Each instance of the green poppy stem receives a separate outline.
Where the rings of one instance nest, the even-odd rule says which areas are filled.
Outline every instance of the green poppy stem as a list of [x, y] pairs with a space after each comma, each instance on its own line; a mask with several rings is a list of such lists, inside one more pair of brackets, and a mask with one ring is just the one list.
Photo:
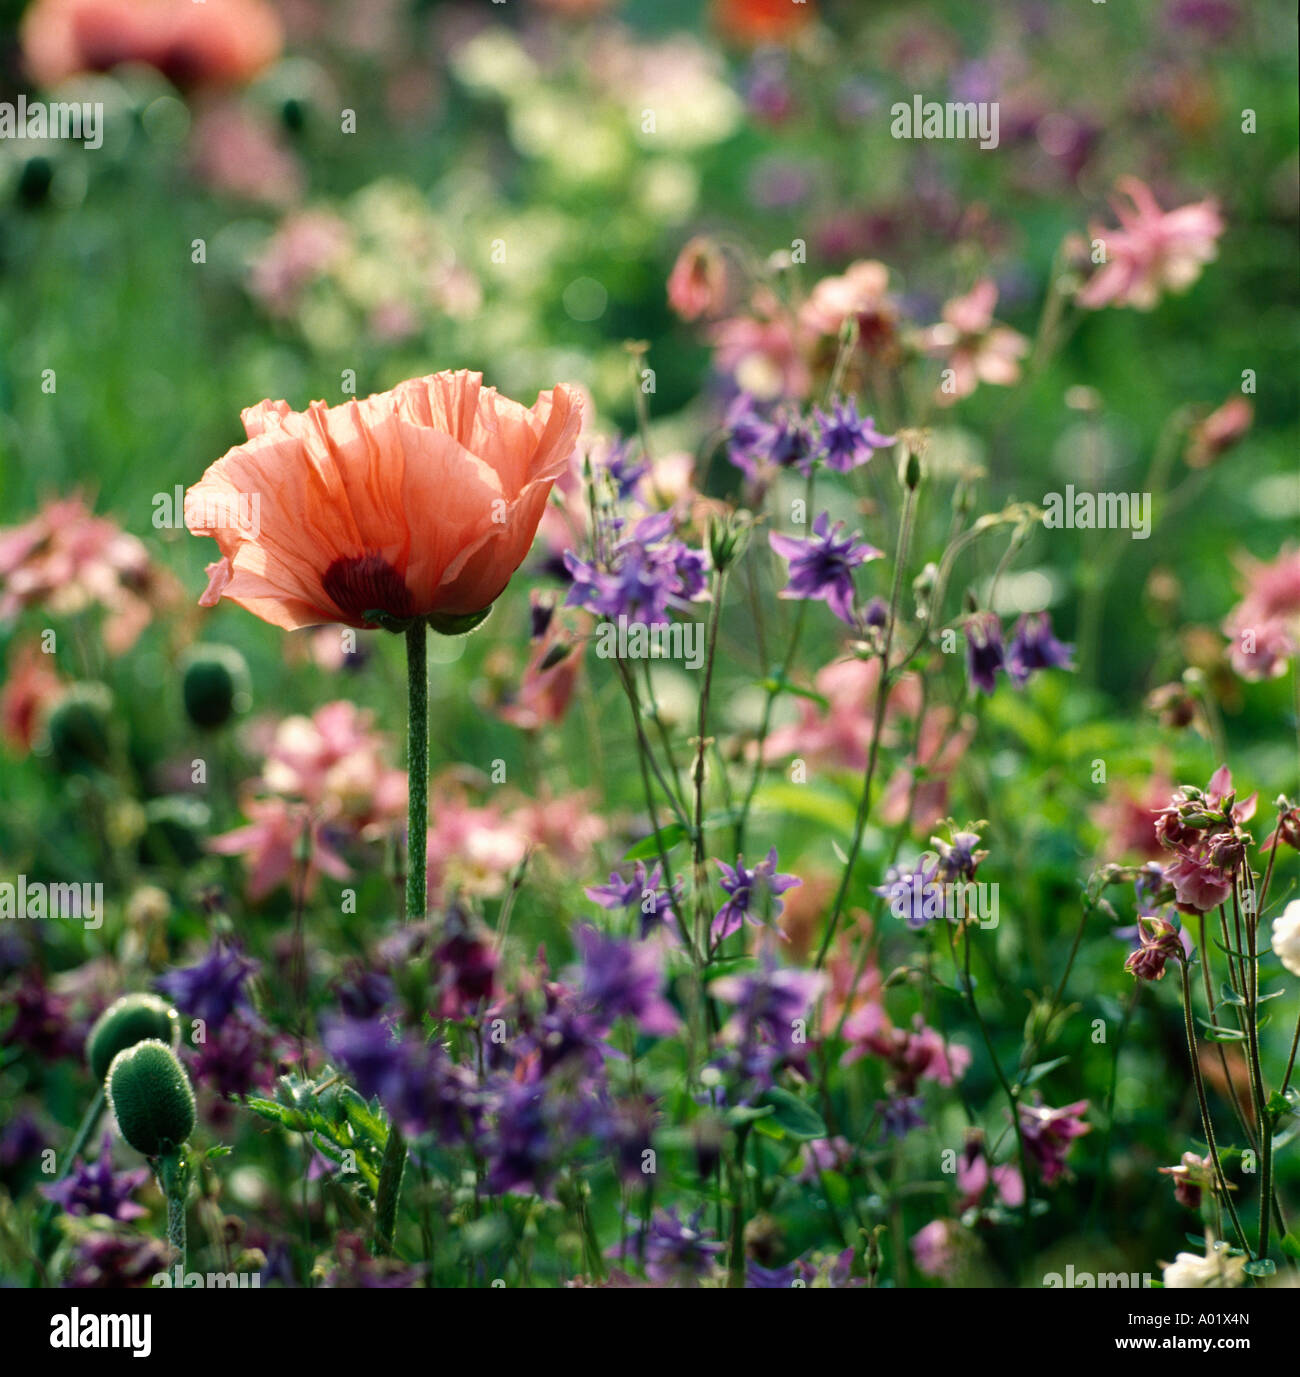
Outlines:
[[[408, 686], [408, 810], [405, 915], [407, 921], [423, 921], [427, 910], [428, 747], [428, 702], [427, 625], [418, 619], [405, 630]], [[397, 1123], [391, 1122], [376, 1194], [376, 1219], [378, 1242], [383, 1251], [391, 1251], [406, 1160], [406, 1144]]]

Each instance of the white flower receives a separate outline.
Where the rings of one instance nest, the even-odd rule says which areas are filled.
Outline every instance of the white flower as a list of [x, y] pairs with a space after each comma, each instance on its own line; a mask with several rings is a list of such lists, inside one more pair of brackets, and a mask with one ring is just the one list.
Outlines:
[[1275, 918], [1272, 925], [1272, 947], [1286, 969], [1293, 974], [1300, 976], [1300, 899], [1290, 901], [1279, 917]]
[[1244, 1285], [1246, 1256], [1242, 1255], [1229, 1255], [1225, 1247], [1212, 1247], [1206, 1257], [1186, 1252], [1178, 1253], [1175, 1262], [1164, 1267], [1163, 1282], [1165, 1287], [1171, 1289], [1231, 1288]]

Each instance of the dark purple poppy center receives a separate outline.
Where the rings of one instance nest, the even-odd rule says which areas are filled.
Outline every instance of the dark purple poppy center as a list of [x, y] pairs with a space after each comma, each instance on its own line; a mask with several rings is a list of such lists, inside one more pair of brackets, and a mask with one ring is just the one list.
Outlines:
[[383, 557], [375, 552], [361, 556], [336, 559], [325, 572], [322, 581], [323, 590], [349, 619], [367, 621], [367, 613], [381, 611], [395, 618], [410, 618], [415, 612], [413, 598], [403, 579]]

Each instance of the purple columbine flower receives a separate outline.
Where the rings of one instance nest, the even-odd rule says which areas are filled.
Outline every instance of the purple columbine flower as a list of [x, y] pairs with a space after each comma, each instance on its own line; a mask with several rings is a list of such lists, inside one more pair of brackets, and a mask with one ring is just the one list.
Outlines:
[[699, 1225], [703, 1211], [698, 1209], [687, 1221], [681, 1221], [675, 1207], [668, 1210], [656, 1209], [644, 1233], [629, 1236], [621, 1245], [616, 1245], [607, 1255], [627, 1260], [643, 1255], [646, 1276], [660, 1286], [690, 1285], [711, 1271], [724, 1246]]
[[967, 641], [967, 668], [969, 680], [974, 688], [991, 695], [995, 690], [997, 672], [1004, 667], [1003, 637], [1000, 621], [994, 613], [987, 611], [974, 613], [967, 622], [965, 629]]
[[67, 1213], [75, 1215], [102, 1215], [114, 1220], [126, 1222], [145, 1214], [147, 1210], [129, 1198], [150, 1178], [150, 1170], [143, 1168], [115, 1173], [112, 1164], [110, 1135], [104, 1134], [99, 1160], [93, 1166], [80, 1158], [63, 1181], [41, 1187], [41, 1193], [48, 1199], [60, 1205]]
[[981, 837], [973, 832], [955, 832], [950, 843], [938, 837], [931, 837], [931, 843], [939, 853], [939, 870], [944, 882], [973, 881], [978, 864], [989, 854], [978, 849]]
[[886, 872], [883, 885], [874, 887], [873, 892], [887, 899], [892, 913], [906, 922], [911, 929], [918, 930], [944, 912], [945, 897], [942, 885], [936, 881], [939, 868], [938, 861], [931, 853], [923, 854], [911, 869], [892, 865]]
[[741, 392], [731, 403], [724, 422], [728, 445], [728, 457], [731, 463], [751, 478], [757, 478], [759, 461], [768, 433], [769, 425], [756, 408], [754, 399], [750, 394]]
[[711, 929], [712, 940], [716, 944], [741, 928], [745, 920], [761, 926], [764, 916], [754, 910], [768, 896], [772, 897], [771, 916], [774, 921], [783, 912], [783, 904], [778, 896], [802, 882], [794, 875], [776, 873], [777, 851], [774, 846], [766, 858], [751, 868], [744, 867], [743, 858], [739, 856], [735, 868], [722, 861], [717, 862], [721, 873], [720, 886], [730, 896], [715, 917]]
[[518, 1082], [503, 1080], [493, 1096], [487, 1125], [481, 1134], [479, 1149], [489, 1165], [484, 1186], [490, 1194], [519, 1193], [547, 1194], [552, 1161], [558, 1147], [555, 1134], [546, 1114], [545, 1087], [541, 1082]]
[[797, 1266], [794, 1262], [783, 1267], [767, 1268], [749, 1259], [746, 1268], [746, 1289], [789, 1289], [796, 1278]]
[[592, 926], [583, 924], [575, 930], [575, 939], [582, 955], [577, 997], [607, 1029], [618, 1018], [626, 1016], [634, 1020], [645, 1033], [668, 1036], [679, 1029], [678, 1017], [662, 995], [662, 958], [659, 949], [648, 944], [604, 937]]
[[681, 884], [676, 881], [671, 891], [663, 887], [663, 865], [657, 864], [648, 874], [644, 862], [638, 861], [635, 866], [632, 879], [624, 880], [615, 872], [611, 872], [608, 884], [588, 887], [584, 891], [589, 899], [608, 910], [637, 908], [640, 915], [640, 936], [644, 938], [655, 927], [676, 922], [675, 904], [681, 900]]
[[327, 1021], [322, 1030], [322, 1041], [329, 1056], [348, 1071], [359, 1093], [367, 1098], [376, 1097], [405, 1133], [412, 1136], [431, 1131], [448, 1140], [458, 1140], [477, 1113], [470, 1073], [452, 1062], [439, 1043], [396, 1036], [387, 1024], [378, 1019], [354, 1019], [343, 1017]]
[[778, 469], [797, 469], [806, 476], [811, 468], [813, 457], [813, 439], [811, 430], [798, 411], [792, 408], [779, 408], [774, 415], [766, 437], [766, 456], [771, 465]]
[[1034, 671], [1050, 668], [1073, 670], [1072, 656], [1074, 647], [1060, 642], [1054, 637], [1049, 616], [1045, 611], [1023, 616], [1018, 620], [1011, 643], [1006, 652], [1006, 669], [1015, 687], [1022, 687]]
[[246, 982], [261, 967], [257, 961], [244, 956], [237, 948], [218, 939], [207, 956], [192, 966], [175, 969], [158, 978], [155, 986], [170, 998], [184, 1014], [202, 1019], [215, 1029], [237, 1008], [253, 1015], [245, 986]]
[[782, 598], [824, 600], [838, 618], [851, 626], [856, 625], [853, 606], [855, 592], [852, 574], [853, 568], [882, 556], [882, 552], [864, 543], [856, 543], [853, 537], [841, 538], [844, 522], [831, 527], [828, 512], [822, 512], [813, 523], [813, 536], [803, 539], [772, 532], [768, 542], [776, 552], [790, 563], [790, 583], [780, 594]]
[[873, 417], [859, 418], [855, 399], [836, 402], [831, 413], [827, 414], [818, 409], [813, 413], [819, 429], [817, 454], [823, 458], [828, 468], [841, 473], [846, 473], [870, 460], [876, 450], [895, 443], [895, 437], [885, 436], [876, 431]]
[[760, 1088], [770, 1083], [772, 1073], [783, 1063], [799, 1066], [808, 1050], [807, 1010], [825, 986], [824, 974], [779, 966], [769, 953], [754, 972], [721, 977], [710, 984], [710, 992], [718, 999], [733, 1006], [735, 1011], [722, 1030], [722, 1038], [739, 1049], [739, 1070], [753, 1078]]
[[630, 441], [617, 436], [609, 445], [604, 460], [604, 466], [614, 484], [619, 500], [626, 500], [631, 497], [640, 481], [650, 470], [650, 464], [645, 458], [635, 462], [630, 455]]
[[904, 1139], [912, 1129], [925, 1127], [925, 1121], [921, 1113], [923, 1101], [920, 1097], [898, 1096], [888, 1100], [877, 1101], [876, 1109], [882, 1120], [882, 1136], [885, 1141], [891, 1138]]

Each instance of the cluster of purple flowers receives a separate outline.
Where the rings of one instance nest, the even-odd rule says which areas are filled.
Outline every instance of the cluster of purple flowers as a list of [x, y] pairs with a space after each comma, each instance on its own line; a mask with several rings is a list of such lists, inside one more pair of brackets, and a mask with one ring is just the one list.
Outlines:
[[259, 964], [232, 945], [217, 939], [207, 956], [188, 967], [177, 968], [158, 978], [155, 986], [172, 1000], [183, 1014], [202, 1023], [201, 1035], [196, 1036], [189, 1057], [193, 1080], [207, 1087], [223, 1100], [269, 1084], [273, 1078], [274, 1039], [252, 1006], [246, 985], [259, 969]]
[[692, 549], [674, 536], [675, 518], [669, 511], [643, 516], [625, 536], [622, 518], [608, 518], [605, 538], [598, 540], [596, 558], [587, 562], [568, 550], [563, 558], [572, 583], [565, 604], [583, 607], [613, 621], [623, 616], [629, 624], [661, 625], [669, 620], [669, 611], [702, 598], [707, 592], [707, 560], [702, 550]]
[[638, 1169], [642, 1153], [651, 1146], [652, 1108], [643, 1098], [622, 1102], [612, 1095], [605, 1072], [607, 1059], [620, 1055], [607, 1042], [615, 1023], [626, 1018], [642, 1033], [666, 1036], [679, 1030], [679, 1017], [663, 995], [662, 949], [650, 943], [604, 936], [590, 925], [580, 925], [574, 933], [579, 959], [564, 981], [542, 978], [487, 1009], [487, 1025], [507, 1030], [506, 1038], [486, 1040], [478, 1069], [457, 1061], [442, 1042], [400, 1030], [393, 1018], [374, 1013], [360, 1018], [347, 1013], [327, 1023], [322, 1038], [328, 1055], [347, 1071], [362, 1096], [377, 1098], [403, 1132], [414, 1139], [429, 1134], [441, 1144], [470, 1144], [486, 1166], [485, 1187], [492, 1194], [524, 1190], [546, 1195], [558, 1164], [584, 1139], [594, 1140], [629, 1171]]
[[1023, 615], [1017, 622], [1011, 643], [1004, 648], [1002, 625], [996, 614], [989, 610], [973, 614], [966, 623], [968, 677], [974, 689], [990, 695], [995, 690], [997, 673], [1004, 670], [1016, 688], [1022, 688], [1034, 672], [1049, 668], [1073, 670], [1072, 656], [1073, 646], [1061, 643], [1054, 636], [1047, 612]]
[[762, 481], [778, 470], [795, 469], [807, 476], [818, 462], [839, 473], [846, 473], [869, 462], [876, 450], [895, 444], [895, 437], [883, 435], [876, 428], [872, 416], [860, 417], [855, 400], [837, 399], [827, 413], [816, 407], [808, 418], [795, 407], [782, 403], [765, 416], [749, 394], [741, 394], [731, 405], [726, 420], [729, 460], [752, 480]]

